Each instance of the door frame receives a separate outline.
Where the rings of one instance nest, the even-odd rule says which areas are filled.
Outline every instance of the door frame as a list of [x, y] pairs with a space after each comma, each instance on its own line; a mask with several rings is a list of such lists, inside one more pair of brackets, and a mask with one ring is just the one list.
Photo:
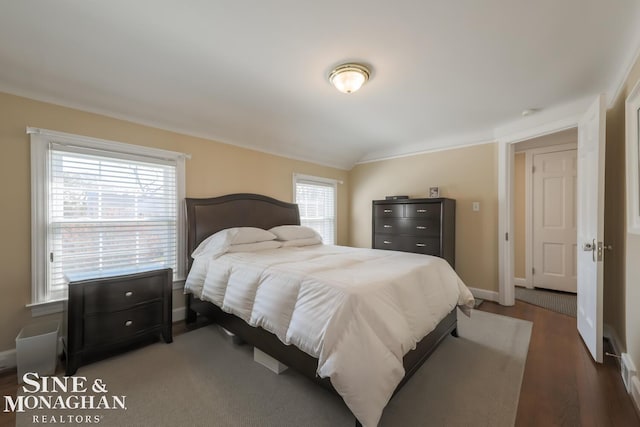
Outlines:
[[515, 305], [514, 262], [514, 247], [513, 243], [514, 227], [514, 200], [513, 189], [515, 154], [515, 144], [532, 139], [549, 135], [566, 130], [577, 128], [579, 121], [587, 108], [571, 116], [511, 135], [497, 138], [498, 146], [498, 240], [498, 257], [499, 294], [498, 301], [501, 305], [510, 306]]
[[[534, 289], [532, 273], [534, 244], [533, 233], [533, 175], [532, 171], [533, 163], [533, 158], [535, 155], [574, 150], [577, 152], [577, 140], [574, 142], [564, 143], [560, 142], [556, 144], [538, 148], [533, 148], [515, 152], [520, 153], [525, 153], [525, 275], [523, 284], [528, 288]], [[518, 278], [514, 276], [514, 284], [518, 282]]]

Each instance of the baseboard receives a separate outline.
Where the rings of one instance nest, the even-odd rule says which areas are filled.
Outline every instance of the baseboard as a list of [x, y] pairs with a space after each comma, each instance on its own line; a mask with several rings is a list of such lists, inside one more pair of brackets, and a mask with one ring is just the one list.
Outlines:
[[631, 382], [631, 396], [635, 406], [636, 412], [637, 410], [638, 415], [640, 415], [640, 380], [638, 376], [637, 375], [632, 377]]
[[186, 319], [186, 307], [179, 307], [181, 308], [176, 308], [172, 310], [172, 322], [176, 322], [181, 321]]
[[515, 286], [526, 287], [528, 288], [529, 286], [527, 282], [526, 278], [521, 278], [515, 277], [513, 280], [513, 282]]
[[491, 291], [483, 289], [469, 287], [470, 290], [475, 298], [480, 298], [486, 300], [497, 302], [499, 302], [499, 293], [495, 291]]

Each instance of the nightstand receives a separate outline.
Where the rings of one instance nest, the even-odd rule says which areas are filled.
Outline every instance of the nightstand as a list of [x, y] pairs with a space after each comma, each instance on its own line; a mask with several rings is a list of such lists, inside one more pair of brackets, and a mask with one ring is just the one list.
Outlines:
[[66, 361], [66, 376], [73, 375], [81, 364], [90, 358], [99, 358], [155, 336], [161, 335], [166, 343], [172, 342], [172, 268], [113, 275], [104, 274], [92, 277], [69, 276], [69, 292], [63, 336]]

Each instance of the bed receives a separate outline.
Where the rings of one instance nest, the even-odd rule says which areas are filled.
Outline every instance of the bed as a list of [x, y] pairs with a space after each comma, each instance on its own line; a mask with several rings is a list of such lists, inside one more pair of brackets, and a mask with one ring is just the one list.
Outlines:
[[[289, 341], [275, 329], [270, 332], [259, 326], [250, 326], [249, 318], [227, 307], [223, 309], [207, 300], [216, 300], [210, 293], [190, 291], [186, 295], [187, 323], [194, 322], [198, 314], [205, 316], [252, 345], [326, 388], [339, 393], [343, 398], [356, 417], [356, 425], [376, 425], [379, 418], [375, 408], [372, 415], [345, 393], [345, 384], [334, 379], [334, 383], [319, 373], [327, 373], [327, 357], [322, 352], [300, 345], [305, 351], [282, 341]], [[207, 238], [221, 231], [237, 227], [255, 227], [267, 230], [276, 226], [301, 224], [297, 205], [280, 201], [266, 196], [254, 194], [232, 194], [220, 197], [201, 199], [186, 198], [188, 229], [188, 254], [192, 253]], [[456, 303], [448, 309], [434, 321], [435, 327], [414, 345], [412, 350], [402, 353], [400, 370], [403, 374], [391, 390], [394, 394], [415, 372], [448, 334], [456, 335]], [[351, 257], [362, 258], [356, 249], [320, 245], [304, 251], [291, 250], [282, 252], [304, 261], [317, 263], [317, 259], [325, 260], [331, 258], [347, 259]], [[237, 264], [244, 261], [247, 268], [252, 261], [258, 264], [274, 259], [272, 253], [281, 249], [272, 249], [249, 255], [238, 254], [234, 257], [228, 254], [216, 260], [215, 269], [226, 269], [231, 257], [236, 264], [229, 264], [228, 268], [235, 271]], [[424, 255], [395, 254], [390, 251], [363, 250], [372, 260], [367, 259], [370, 265], [386, 262], [397, 262], [392, 256], [403, 256], [413, 262], [415, 257], [425, 260]], [[460, 297], [468, 307], [472, 302], [470, 293]], [[190, 274], [194, 274], [193, 258], [189, 258]], [[363, 380], [375, 379], [374, 375], [366, 373], [358, 375], [369, 375]], [[339, 341], [348, 344], [349, 340], [329, 339], [329, 341]], [[435, 265], [442, 260], [434, 259]], [[385, 401], [379, 412], [384, 408]]]

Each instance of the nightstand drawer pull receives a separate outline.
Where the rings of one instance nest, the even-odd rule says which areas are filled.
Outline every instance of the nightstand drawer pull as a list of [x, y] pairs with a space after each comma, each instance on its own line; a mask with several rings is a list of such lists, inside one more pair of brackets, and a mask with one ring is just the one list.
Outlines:
[[133, 292], [131, 291], [127, 291], [125, 294], [126, 297], [131, 297], [133, 294]]
[[426, 244], [422, 243], [416, 243], [416, 246], [419, 247], [426, 247]]
[[382, 242], [384, 243], [382, 244], [388, 244], [386, 245], [393, 243], [390, 241], [386, 240]]
[[392, 225], [384, 224], [386, 225], [383, 225], [384, 228], [392, 228]]
[[127, 327], [132, 325], [133, 323], [133, 321], [129, 320], [128, 319], [125, 323], [125, 327], [126, 325]]
[[425, 226], [416, 226], [416, 229], [420, 230], [424, 230], [428, 228]]
[[384, 213], [391, 213], [394, 211], [391, 209], [384, 209]]
[[417, 209], [416, 212], [419, 213], [425, 213], [428, 211], [425, 209]]

